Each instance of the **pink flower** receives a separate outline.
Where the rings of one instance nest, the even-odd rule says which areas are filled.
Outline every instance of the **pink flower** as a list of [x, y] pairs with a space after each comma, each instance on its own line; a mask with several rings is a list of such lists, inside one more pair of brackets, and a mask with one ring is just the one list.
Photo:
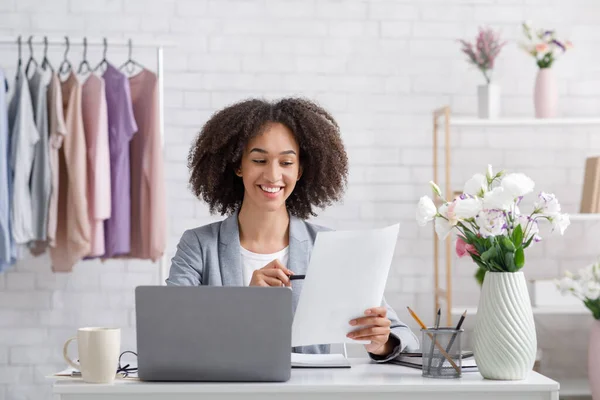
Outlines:
[[452, 226], [457, 225], [458, 221], [456, 214], [454, 210], [456, 206], [456, 200], [452, 201], [454, 202], [449, 203], [447, 210], [447, 215], [448, 221]]
[[470, 244], [467, 244], [460, 236], [457, 238], [456, 245], [456, 253], [459, 258], [461, 258], [468, 254], [479, 255], [474, 245]]
[[539, 43], [541, 44], [537, 44], [535, 47], [536, 52], [541, 53], [545, 53], [547, 52], [549, 48], [547, 44], [545, 43]]

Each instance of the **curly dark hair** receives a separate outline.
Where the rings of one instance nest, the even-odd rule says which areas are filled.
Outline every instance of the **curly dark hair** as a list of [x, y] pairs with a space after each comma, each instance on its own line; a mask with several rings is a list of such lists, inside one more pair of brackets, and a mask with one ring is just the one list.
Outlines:
[[328, 112], [312, 101], [300, 98], [285, 98], [275, 102], [258, 99], [248, 99], [229, 106], [213, 114], [200, 131], [188, 155], [188, 167], [190, 172], [189, 185], [195, 196], [207, 202], [213, 215], [216, 212], [230, 215], [241, 206], [244, 193], [243, 180], [234, 173], [239, 168], [244, 150], [250, 139], [261, 133], [271, 123], [281, 123], [291, 130], [299, 146], [302, 175], [286, 202], [286, 206], [290, 214], [303, 219], [318, 215], [314, 212], [313, 207], [324, 208], [341, 199], [347, 185], [348, 165], [347, 155], [341, 138], [338, 124]]

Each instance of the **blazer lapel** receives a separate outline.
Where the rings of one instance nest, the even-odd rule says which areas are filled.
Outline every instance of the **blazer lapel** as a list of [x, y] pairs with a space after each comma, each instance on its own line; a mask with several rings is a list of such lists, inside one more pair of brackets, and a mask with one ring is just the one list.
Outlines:
[[[221, 276], [223, 286], [243, 286], [243, 282], [242, 265], [240, 249], [238, 217], [237, 211], [222, 222], [220, 228], [219, 251], [219, 265]], [[309, 260], [308, 254], [309, 234], [306, 228], [304, 221], [294, 216], [290, 216], [289, 241], [289, 251], [288, 268], [296, 274], [305, 274]], [[299, 295], [299, 291], [295, 291], [293, 297], [293, 307], [295, 311]], [[301, 288], [301, 281], [294, 281], [293, 285], [298, 284]]]
[[220, 227], [219, 242], [219, 265], [221, 276], [223, 286], [243, 286], [243, 278], [241, 260], [238, 221], [238, 213], [237, 211], [222, 222]]
[[[306, 272], [309, 261], [308, 249], [309, 239], [309, 235], [304, 221], [294, 216], [290, 216], [289, 239], [289, 256], [287, 268], [298, 275], [307, 273]], [[302, 280], [294, 280], [292, 283], [292, 302], [293, 312], [295, 313], [299, 299], [303, 282]]]

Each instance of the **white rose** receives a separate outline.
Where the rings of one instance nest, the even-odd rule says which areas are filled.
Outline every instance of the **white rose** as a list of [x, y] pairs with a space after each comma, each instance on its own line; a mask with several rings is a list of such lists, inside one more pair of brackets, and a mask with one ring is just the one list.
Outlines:
[[552, 217], [551, 216], [552, 227], [552, 231], [558, 230], [561, 236], [562, 235], [563, 235], [566, 229], [570, 224], [570, 219], [568, 214], [557, 214], [556, 216]]
[[454, 208], [454, 213], [458, 219], [467, 219], [474, 218], [482, 209], [482, 202], [480, 198], [464, 198], [460, 197], [456, 200], [456, 204]]
[[538, 195], [539, 201], [534, 204], [534, 209], [539, 210], [543, 215], [550, 216], [554, 216], [560, 213], [561, 207], [559, 203], [554, 194], [553, 194], [543, 192]]
[[580, 269], [577, 274], [578, 275], [578, 279], [582, 281], [590, 281], [595, 279], [593, 269], [593, 264], [588, 266]]
[[564, 277], [563, 279], [557, 280], [554, 281], [557, 288], [560, 292], [563, 295], [567, 294], [572, 286], [572, 279], [568, 277]]
[[416, 219], [419, 226], [425, 226], [429, 221], [433, 220], [436, 214], [437, 214], [437, 210], [434, 203], [433, 203], [432, 199], [427, 196], [422, 196], [419, 201], [416, 213]]
[[453, 227], [454, 226], [450, 224], [450, 222], [443, 218], [436, 218], [435, 221], [435, 230], [440, 240], [444, 240], [450, 233]]
[[503, 212], [498, 210], [484, 210], [479, 213], [475, 219], [476, 223], [479, 228], [479, 232], [482, 237], [486, 238], [490, 236], [500, 236], [506, 232], [507, 225], [505, 217]]
[[485, 176], [481, 174], [476, 174], [465, 183], [463, 192], [470, 195], [482, 197], [487, 190], [488, 185], [487, 184], [487, 180]]
[[600, 284], [596, 282], [592, 281], [590, 281], [585, 283], [582, 287], [582, 291], [584, 296], [589, 299], [594, 300], [599, 298], [600, 296]]
[[570, 293], [575, 293], [575, 294], [579, 293], [579, 287], [578, 283], [568, 276], [566, 276], [559, 281], [555, 281], [558, 288], [560, 292], [564, 295]]
[[511, 195], [513, 199], [523, 196], [533, 191], [535, 184], [530, 178], [525, 175], [521, 173], [513, 173], [507, 175], [503, 178], [501, 182], [501, 186], [505, 191]]
[[490, 191], [485, 194], [483, 201], [483, 209], [490, 209], [511, 210], [513, 206], [515, 198], [508, 192], [502, 187], [496, 187]]

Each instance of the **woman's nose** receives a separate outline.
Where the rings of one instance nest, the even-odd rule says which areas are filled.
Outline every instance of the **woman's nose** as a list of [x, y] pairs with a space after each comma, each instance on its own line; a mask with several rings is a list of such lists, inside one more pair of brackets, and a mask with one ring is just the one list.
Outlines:
[[272, 163], [267, 167], [265, 173], [264, 171], [264, 176], [266, 180], [273, 183], [279, 181], [281, 177], [281, 169], [277, 163]]

